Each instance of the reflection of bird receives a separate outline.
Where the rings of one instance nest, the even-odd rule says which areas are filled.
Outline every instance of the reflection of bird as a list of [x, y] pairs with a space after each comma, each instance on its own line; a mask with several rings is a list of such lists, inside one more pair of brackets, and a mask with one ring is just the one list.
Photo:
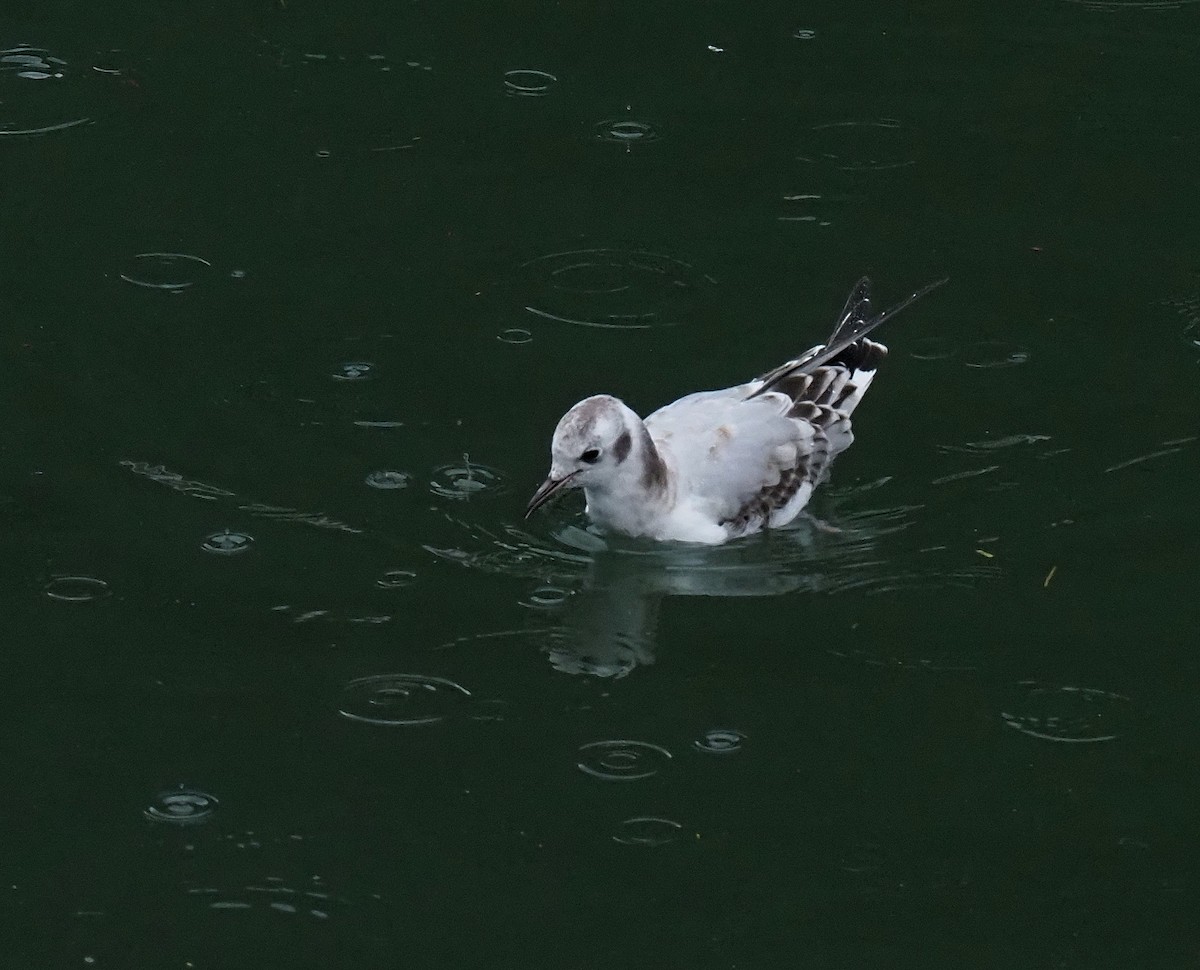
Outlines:
[[546, 648], [553, 668], [565, 673], [617, 678], [624, 677], [636, 668], [654, 663], [656, 651], [656, 632], [661, 596], [641, 589], [636, 582], [624, 584], [618, 580], [611, 585], [590, 583], [567, 600], [559, 614], [561, 626], [555, 630]]
[[797, 589], [812, 581], [799, 562], [804, 542], [803, 529], [788, 533], [799, 540], [780, 557], [762, 556], [763, 547], [756, 544], [728, 546], [720, 549], [694, 546], [666, 545], [648, 548], [629, 545], [604, 548], [594, 536], [570, 528], [558, 536], [572, 543], [583, 535], [593, 551], [583, 583], [555, 612], [558, 624], [547, 648], [553, 666], [562, 672], [605, 677], [623, 677], [636, 668], [654, 663], [657, 651], [657, 626], [661, 603], [667, 596], [707, 596], [720, 597], [777, 595]]
[[652, 413], [644, 421], [615, 396], [598, 395], [581, 400], [563, 416], [553, 434], [551, 474], [530, 500], [527, 515], [566, 488], [584, 488], [589, 516], [603, 530], [634, 536], [712, 544], [790, 522], [807, 503], [815, 486], [825, 478], [830, 461], [853, 442], [850, 419], [888, 349], [865, 335], [946, 280], [931, 283], [887, 310], [872, 314], [869, 279], [857, 282], [829, 339], [755, 380], [731, 388], [688, 395]]

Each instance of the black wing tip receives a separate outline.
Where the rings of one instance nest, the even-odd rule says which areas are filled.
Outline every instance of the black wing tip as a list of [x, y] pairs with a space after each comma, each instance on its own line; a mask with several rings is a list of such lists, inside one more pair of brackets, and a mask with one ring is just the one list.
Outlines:
[[[950, 275], [944, 275], [916, 289], [907, 297], [896, 305], [900, 306], [906, 306], [913, 301], [948, 283], [950, 279]], [[863, 275], [853, 285], [848, 303], [853, 303], [862, 293], [869, 298], [873, 290], [873, 282], [869, 276]]]
[[869, 277], [863, 276], [856, 284], [847, 303], [847, 307], [822, 351], [806, 364], [806, 369], [810, 370], [837, 356], [847, 347], [859, 341], [889, 319], [932, 291], [949, 282], [949, 276], [943, 276], [919, 288], [897, 303], [881, 311], [867, 315], [870, 311], [869, 296], [859, 297], [860, 287], [870, 287]]
[[[916, 289], [906, 297], [890, 307], [861, 320], [868, 325], [868, 329], [872, 329], [909, 306], [914, 302], [949, 282], [951, 277], [945, 275]], [[861, 288], [865, 287], [869, 294], [871, 283], [867, 276], [863, 276], [858, 280], [851, 295], [852, 299], [858, 294]]]
[[[748, 395], [747, 400], [760, 396], [774, 389], [794, 373], [810, 373], [818, 367], [842, 354], [847, 348], [857, 343], [882, 324], [922, 297], [950, 281], [949, 275], [943, 276], [919, 288], [898, 303], [882, 311], [869, 315], [872, 283], [869, 276], [864, 275], [859, 278], [851, 291], [835, 328], [822, 349], [807, 360], [797, 360], [793, 366], [786, 365], [766, 375], [763, 385]], [[886, 346], [878, 344], [882, 352], [879, 361], [886, 352]]]

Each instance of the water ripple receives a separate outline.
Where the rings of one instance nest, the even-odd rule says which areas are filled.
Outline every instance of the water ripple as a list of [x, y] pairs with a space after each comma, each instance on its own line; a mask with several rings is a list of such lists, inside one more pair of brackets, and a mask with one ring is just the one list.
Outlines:
[[0, 137], [34, 137], [81, 127], [91, 123], [111, 108], [113, 85], [123, 83], [123, 70], [101, 64], [92, 69], [77, 70], [66, 59], [47, 49], [28, 45], [19, 46], [0, 50]]
[[536, 291], [526, 302], [526, 311], [538, 317], [577, 325], [607, 329], [644, 329], [678, 324], [685, 314], [688, 303], [700, 290], [703, 280], [690, 264], [665, 255], [645, 251], [610, 249], [587, 249], [553, 253], [528, 261], [520, 267]]
[[416, 573], [412, 571], [403, 569], [393, 569], [385, 572], [375, 583], [378, 588], [390, 590], [405, 588], [412, 585], [417, 579]]
[[651, 123], [630, 119], [607, 119], [597, 123], [593, 128], [594, 136], [597, 140], [625, 145], [627, 152], [635, 146], [655, 141], [660, 137], [658, 129]]
[[394, 490], [406, 488], [412, 476], [404, 472], [393, 470], [376, 470], [368, 474], [364, 480], [367, 485], [375, 489], [384, 490]]
[[444, 498], [466, 501], [484, 494], [494, 494], [504, 491], [506, 487], [505, 479], [500, 472], [485, 465], [471, 461], [468, 455], [464, 454], [461, 463], [446, 464], [434, 469], [429, 488], [434, 494]]
[[103, 580], [94, 577], [82, 575], [60, 575], [52, 578], [43, 591], [46, 596], [59, 601], [76, 603], [91, 602], [107, 597], [111, 593], [108, 584]]
[[633, 740], [606, 740], [585, 744], [579, 747], [580, 759], [576, 766], [586, 774], [608, 781], [624, 781], [639, 780], [655, 776], [663, 770], [672, 756], [668, 750], [650, 743]]
[[683, 826], [679, 822], [666, 818], [651, 816], [640, 816], [627, 819], [621, 822], [612, 837], [613, 841], [627, 845], [655, 847], [677, 841], [682, 835]]
[[384, 674], [358, 678], [349, 682], [344, 689], [338, 712], [350, 721], [385, 727], [430, 725], [442, 722], [462, 711], [471, 694], [465, 687], [444, 678], [418, 674]]
[[188, 289], [204, 278], [211, 271], [212, 264], [201, 257], [182, 253], [150, 252], [133, 256], [126, 267], [119, 274], [121, 279], [139, 287], [170, 292], [179, 292]]
[[553, 610], [562, 606], [571, 595], [572, 590], [552, 585], [542, 585], [532, 591], [525, 600], [521, 601], [521, 605], [540, 610]]
[[523, 345], [532, 342], [533, 336], [529, 330], [522, 328], [506, 328], [497, 335], [497, 340], [501, 342], [516, 346]]
[[214, 796], [199, 790], [181, 788], [159, 793], [151, 804], [144, 809], [143, 816], [152, 821], [180, 825], [192, 825], [201, 824], [210, 820], [217, 810], [218, 801]]
[[[660, 595], [765, 596], [800, 590], [829, 594], [858, 590], [889, 592], [902, 589], [971, 588], [1000, 574], [998, 564], [947, 559], [939, 565], [887, 538], [915, 526], [920, 505], [866, 507], [839, 514], [832, 525], [803, 515], [794, 526], [760, 537], [713, 547], [690, 547], [604, 538], [570, 523], [544, 539], [509, 525], [498, 534], [474, 524], [451, 521], [468, 535], [453, 545], [423, 547], [434, 556], [472, 569], [524, 578], [573, 591], [566, 605], [572, 612], [587, 605], [588, 597], [576, 595], [579, 590], [595, 587], [608, 590], [614, 614], [628, 611], [636, 599]], [[886, 481], [827, 490], [825, 500], [835, 508], [886, 485]], [[632, 635], [627, 646], [640, 650], [642, 634]]]
[[504, 75], [504, 84], [506, 95], [522, 97], [543, 97], [549, 94], [553, 85], [557, 83], [558, 79], [555, 75], [544, 71], [529, 69], [507, 70]]
[[1131, 712], [1128, 697], [1114, 692], [1075, 686], [1053, 686], [1030, 680], [1017, 683], [1012, 699], [1000, 716], [1005, 725], [1025, 735], [1045, 741], [1064, 743], [1097, 743], [1116, 740], [1128, 729]]
[[234, 532], [227, 529], [211, 534], [205, 538], [201, 546], [202, 550], [211, 554], [224, 555], [234, 555], [249, 551], [254, 541], [253, 537], [241, 532]]
[[341, 363], [331, 376], [336, 381], [362, 381], [368, 379], [375, 367], [373, 363], [365, 361], [350, 361]]
[[739, 731], [732, 729], [715, 728], [706, 731], [703, 737], [694, 741], [693, 745], [697, 750], [707, 754], [724, 755], [737, 753], [742, 750], [742, 744], [746, 739], [746, 735]]
[[910, 167], [916, 164], [911, 136], [900, 120], [889, 118], [863, 119], [851, 119], [812, 125], [802, 154], [797, 156], [798, 160], [812, 164], [827, 165], [847, 173], [878, 173]]

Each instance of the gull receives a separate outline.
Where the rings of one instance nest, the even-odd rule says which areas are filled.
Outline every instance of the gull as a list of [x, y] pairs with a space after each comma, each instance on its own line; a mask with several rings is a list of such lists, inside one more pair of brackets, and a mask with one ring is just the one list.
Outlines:
[[886, 345], [867, 339], [867, 334], [948, 279], [927, 284], [887, 310], [872, 312], [870, 279], [864, 277], [854, 285], [829, 339], [757, 378], [732, 387], [689, 394], [653, 412], [643, 420], [619, 398], [601, 393], [579, 401], [560, 419], [552, 437], [550, 474], [529, 501], [526, 517], [567, 489], [583, 488], [588, 518], [603, 532], [667, 542], [716, 544], [790, 523], [807, 504], [816, 486], [827, 478], [831, 461], [852, 443], [851, 417], [887, 353]]

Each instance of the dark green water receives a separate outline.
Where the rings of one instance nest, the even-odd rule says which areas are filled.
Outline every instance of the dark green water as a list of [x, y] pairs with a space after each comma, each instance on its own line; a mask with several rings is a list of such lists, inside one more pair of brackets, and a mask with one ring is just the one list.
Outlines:
[[[278, 3], [32, 5], [0, 27], [0, 288], [4, 311], [0, 400], [0, 549], [5, 597], [0, 884], [0, 967], [384, 968], [1189, 967], [1200, 954], [1196, 607], [1200, 382], [1200, 4], [1032, 2], [965, 9], [831, 4]], [[811, 507], [823, 522], [713, 550], [599, 548], [573, 499], [523, 523], [524, 501], [546, 472], [552, 426], [574, 400], [605, 389], [644, 413], [688, 391], [742, 381], [823, 337], [851, 282], [866, 272], [885, 301], [946, 273], [952, 282], [882, 331], [893, 353], [856, 419], [857, 439]]]

